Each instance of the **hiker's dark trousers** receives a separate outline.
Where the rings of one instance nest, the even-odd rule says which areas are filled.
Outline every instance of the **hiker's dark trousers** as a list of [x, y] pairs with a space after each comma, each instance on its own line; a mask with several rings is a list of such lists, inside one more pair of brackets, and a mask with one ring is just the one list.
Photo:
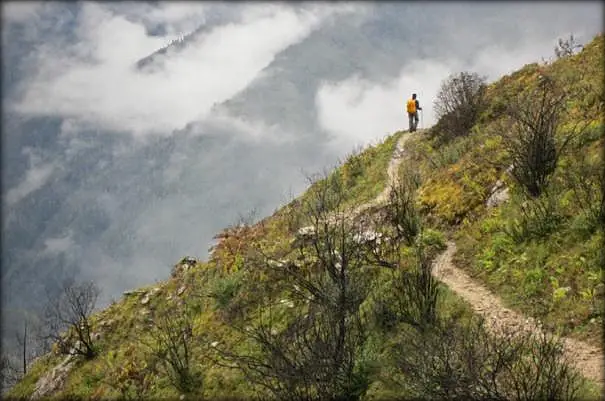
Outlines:
[[418, 112], [414, 112], [416, 113], [408, 113], [409, 121], [409, 131], [412, 132], [416, 131], [419, 119], [418, 118]]

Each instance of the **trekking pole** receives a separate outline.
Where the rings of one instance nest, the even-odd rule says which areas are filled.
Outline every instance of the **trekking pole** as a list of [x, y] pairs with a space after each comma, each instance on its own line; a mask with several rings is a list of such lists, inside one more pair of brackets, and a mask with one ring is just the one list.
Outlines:
[[423, 126], [423, 112], [424, 111], [420, 110], [421, 114], [420, 112], [421, 116], [421, 129], [425, 128]]

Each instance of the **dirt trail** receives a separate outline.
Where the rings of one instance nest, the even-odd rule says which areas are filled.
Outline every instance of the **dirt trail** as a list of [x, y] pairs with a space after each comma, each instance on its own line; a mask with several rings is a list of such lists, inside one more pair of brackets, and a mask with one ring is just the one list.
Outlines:
[[[533, 331], [542, 334], [542, 330], [534, 319], [523, 315], [505, 307], [500, 299], [483, 286], [475, 281], [464, 271], [455, 267], [452, 262], [452, 257], [457, 249], [453, 242], [448, 242], [446, 250], [435, 260], [433, 273], [436, 277], [469, 303], [475, 312], [485, 318], [489, 330], [496, 333], [502, 330], [516, 329]], [[604, 362], [602, 350], [586, 343], [568, 338], [563, 338], [564, 346], [566, 356], [572, 361], [584, 376], [595, 381], [602, 387], [604, 383]]]
[[[447, 249], [437, 257], [434, 263], [433, 273], [436, 277], [470, 304], [475, 312], [485, 318], [489, 330], [496, 333], [500, 331], [514, 329], [531, 330], [537, 333], [544, 333], [535, 320], [505, 307], [500, 299], [481, 284], [475, 281], [464, 271], [454, 266], [451, 259], [456, 250], [455, 244], [450, 241], [447, 245]], [[566, 356], [584, 376], [596, 382], [603, 388], [605, 381], [605, 367], [603, 351], [599, 348], [578, 340], [563, 338], [564, 347]], [[369, 208], [386, 202], [392, 185], [396, 181], [398, 168], [404, 153], [404, 143], [413, 136], [423, 133], [419, 131], [415, 134], [404, 134], [398, 142], [396, 149], [388, 167], [388, 183], [384, 191], [373, 200], [354, 209], [353, 215], [363, 212]]]
[[405, 153], [404, 144], [411, 138], [422, 133], [422, 131], [418, 131], [412, 134], [408, 133], [403, 134], [397, 143], [391, 159], [389, 162], [387, 170], [387, 184], [382, 192], [374, 199], [357, 207], [350, 212], [351, 215], [355, 216], [367, 210], [368, 209], [387, 202], [391, 188], [397, 177], [398, 168]]

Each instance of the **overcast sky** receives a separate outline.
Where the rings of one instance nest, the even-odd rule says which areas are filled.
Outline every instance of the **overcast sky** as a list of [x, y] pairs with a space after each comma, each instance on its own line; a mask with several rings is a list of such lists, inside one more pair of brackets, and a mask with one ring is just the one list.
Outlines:
[[[69, 31], [71, 38], [67, 47], [65, 36], [57, 35], [44, 41], [31, 56], [34, 69], [11, 107], [27, 115], [58, 115], [71, 119], [69, 127], [77, 131], [84, 124], [125, 131], [138, 136], [149, 134], [169, 134], [191, 122], [207, 117], [212, 106], [230, 98], [246, 87], [282, 50], [299, 42], [339, 13], [372, 16], [372, 3], [304, 3], [295, 7], [290, 3], [245, 3], [229, 6], [208, 2], [160, 3], [153, 5], [141, 2], [93, 3], [84, 2]], [[507, 25], [511, 31], [523, 31], [526, 36], [513, 47], [503, 48], [506, 37], [482, 47], [470, 65], [454, 57], [421, 58], [405, 65], [397, 78], [389, 82], [368, 82], [352, 76], [341, 82], [326, 82], [317, 93], [316, 105], [322, 127], [340, 135], [347, 135], [344, 139], [362, 142], [375, 139], [368, 131], [391, 132], [402, 124], [402, 98], [415, 90], [424, 106], [423, 123], [427, 126], [433, 124], [432, 101], [443, 78], [463, 68], [474, 70], [494, 79], [527, 63], [551, 56], [556, 34], [567, 34], [571, 24], [577, 37], [588, 40], [594, 32], [594, 23], [601, 19], [600, 13], [593, 14], [593, 21], [578, 22], [572, 12], [566, 18], [562, 4], [542, 4], [542, 11], [530, 10], [528, 4], [515, 3], [537, 14], [519, 17], [536, 20], [523, 24], [511, 19]], [[137, 73], [132, 64], [182, 35], [190, 33], [219, 11], [230, 22], [196, 38], [179, 57], [168, 57], [160, 70], [146, 74]], [[27, 22], [28, 35], [36, 36], [36, 28], [45, 26], [45, 18], [57, 5], [32, 2], [13, 2], [4, 6], [4, 18], [9, 22]], [[479, 24], [457, 23], [455, 19], [439, 19], [434, 25], [449, 26], [459, 38], [481, 37]], [[580, 3], [569, 7], [599, 9], [598, 3]], [[486, 7], [486, 5], [458, 3], [460, 7]], [[462, 38], [458, 46], [475, 46]], [[163, 35], [150, 35], [161, 26]], [[427, 7], [441, 7], [440, 3], [428, 3]], [[451, 43], [453, 38], [444, 38], [444, 43]], [[559, 22], [560, 30], [552, 29]]]

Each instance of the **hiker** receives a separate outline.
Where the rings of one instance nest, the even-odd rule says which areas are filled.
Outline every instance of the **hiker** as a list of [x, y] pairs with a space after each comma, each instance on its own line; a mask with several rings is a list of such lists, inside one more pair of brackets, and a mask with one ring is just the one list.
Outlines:
[[409, 120], [409, 132], [413, 132], [416, 131], [419, 119], [418, 118], [418, 110], [423, 110], [419, 105], [419, 101], [416, 99], [417, 95], [412, 93], [412, 98], [407, 101], [407, 109]]

